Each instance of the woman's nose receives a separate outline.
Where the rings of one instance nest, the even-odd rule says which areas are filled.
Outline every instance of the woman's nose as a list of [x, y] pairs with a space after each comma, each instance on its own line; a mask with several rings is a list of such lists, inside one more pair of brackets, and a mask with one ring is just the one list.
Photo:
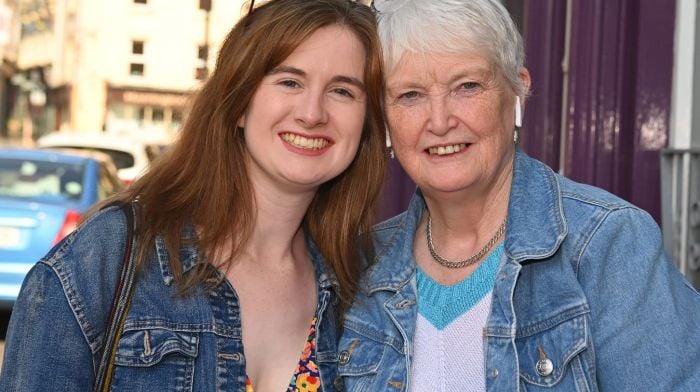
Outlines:
[[309, 90], [308, 92], [299, 97], [300, 98], [295, 110], [295, 118], [301, 125], [308, 128], [312, 128], [327, 121], [328, 114], [323, 94], [315, 93]]
[[456, 122], [450, 111], [450, 108], [446, 97], [442, 96], [437, 97], [432, 97], [429, 109], [428, 130], [433, 133], [441, 136], [445, 134], [456, 125]]

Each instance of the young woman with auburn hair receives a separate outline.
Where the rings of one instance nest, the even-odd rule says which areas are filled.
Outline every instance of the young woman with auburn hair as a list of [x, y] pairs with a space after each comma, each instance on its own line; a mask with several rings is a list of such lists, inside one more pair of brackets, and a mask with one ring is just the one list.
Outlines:
[[178, 140], [139, 180], [88, 218], [33, 268], [26, 280], [12, 315], [0, 385], [1, 390], [86, 390], [94, 385], [108, 326], [107, 321], [127, 244], [127, 218], [118, 204], [134, 205], [137, 270], [131, 302], [116, 346], [110, 390], [257, 390], [320, 390], [337, 382], [337, 321], [356, 291], [360, 258], [372, 253], [369, 232], [385, 169], [386, 148], [381, 103], [383, 87], [382, 63], [374, 16], [367, 6], [346, 0], [272, 0], [254, 8], [237, 23], [222, 44], [215, 69], [194, 100]]

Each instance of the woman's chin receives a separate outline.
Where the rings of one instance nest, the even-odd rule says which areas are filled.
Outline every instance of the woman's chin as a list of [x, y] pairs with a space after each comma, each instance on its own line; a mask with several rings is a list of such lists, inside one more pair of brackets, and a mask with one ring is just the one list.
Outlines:
[[461, 178], [463, 179], [449, 178], [433, 178], [431, 181], [418, 186], [423, 193], [432, 194], [442, 194], [453, 193], [468, 190], [474, 186], [475, 182], [473, 179]]

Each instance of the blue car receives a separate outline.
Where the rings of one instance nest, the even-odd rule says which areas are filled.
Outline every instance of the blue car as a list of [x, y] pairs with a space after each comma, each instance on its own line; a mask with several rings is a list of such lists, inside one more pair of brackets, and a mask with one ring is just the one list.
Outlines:
[[24, 278], [29, 269], [57, 243], [76, 227], [83, 213], [94, 203], [111, 195], [122, 189], [122, 182], [118, 179], [114, 165], [109, 157], [103, 154], [67, 151], [0, 148], [0, 308], [11, 308], [18, 294]]

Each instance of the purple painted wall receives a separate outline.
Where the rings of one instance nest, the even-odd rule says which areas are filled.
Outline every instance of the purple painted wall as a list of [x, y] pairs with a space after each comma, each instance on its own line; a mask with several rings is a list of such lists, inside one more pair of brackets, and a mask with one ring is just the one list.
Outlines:
[[[660, 220], [660, 206], [659, 150], [665, 147], [668, 134], [671, 92], [675, 1], [659, 0], [587, 0], [572, 2], [572, 16], [568, 99], [566, 113], [564, 173], [572, 179], [604, 188], [649, 211], [656, 220]], [[554, 0], [524, 0], [524, 33], [527, 51], [527, 65], [533, 76], [533, 95], [528, 103], [525, 123], [523, 148], [531, 155], [547, 163], [556, 170], [560, 169], [558, 136], [561, 102], [561, 73], [558, 63], [563, 57], [565, 2]]]
[[670, 122], [673, 69], [673, 58], [676, 0], [644, 0], [639, 5], [639, 9], [637, 62], [638, 66], [636, 74], [634, 113], [634, 144], [632, 162], [631, 185], [633, 191], [628, 200], [650, 212], [659, 223], [661, 211], [660, 162], [660, 150], [667, 146]]
[[407, 207], [411, 197], [415, 190], [415, 185], [401, 167], [397, 159], [391, 159], [389, 165], [379, 210], [377, 221], [380, 222], [400, 213], [404, 211]]
[[596, 185], [624, 197], [629, 196], [629, 170], [634, 131], [633, 113], [634, 95], [634, 75], [636, 71], [636, 29], [634, 16], [628, 14], [624, 6], [627, 1], [612, 1], [590, 0], [574, 2], [572, 29], [568, 114], [566, 130], [565, 174], [575, 180]]
[[560, 140], [563, 75], [562, 60], [564, 56], [565, 34], [566, 1], [556, 0], [543, 0], [534, 2], [527, 2], [524, 11], [522, 28], [525, 42], [526, 64], [532, 77], [531, 96], [526, 100], [523, 128], [521, 132], [521, 147], [533, 157], [547, 164], [555, 170], [559, 169]]

